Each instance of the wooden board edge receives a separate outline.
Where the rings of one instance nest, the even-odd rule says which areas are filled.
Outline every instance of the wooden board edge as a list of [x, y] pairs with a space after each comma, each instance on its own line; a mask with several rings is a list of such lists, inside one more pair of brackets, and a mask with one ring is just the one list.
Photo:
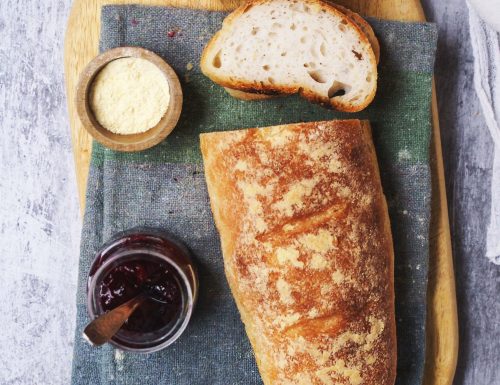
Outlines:
[[[71, 129], [71, 139], [72, 143], [78, 194], [79, 194], [80, 211], [83, 215], [85, 208], [86, 189], [90, 163], [92, 140], [90, 136], [84, 128], [77, 114], [76, 103], [76, 91], [79, 75], [87, 63], [94, 57], [98, 50], [98, 47], [90, 51], [86, 48], [93, 44], [85, 44], [86, 52], [77, 52], [75, 45], [74, 36], [80, 36], [76, 33], [76, 29], [82, 29], [84, 24], [91, 25], [95, 18], [95, 12], [91, 11], [92, 4], [88, 3], [89, 18], [84, 21], [79, 15], [82, 6], [79, 0], [75, 0], [72, 7], [69, 15], [65, 33], [64, 48], [64, 69], [67, 105], [69, 118]], [[90, 35], [89, 41], [94, 41]]]
[[430, 251], [429, 270], [427, 328], [426, 342], [427, 354], [424, 384], [429, 385], [451, 385], [453, 381], [457, 364], [459, 339], [458, 332], [458, 321], [454, 270], [446, 191], [444, 170], [435, 84], [433, 80], [432, 94], [433, 130], [431, 152], [432, 186], [433, 190], [432, 199], [432, 212], [430, 234]]

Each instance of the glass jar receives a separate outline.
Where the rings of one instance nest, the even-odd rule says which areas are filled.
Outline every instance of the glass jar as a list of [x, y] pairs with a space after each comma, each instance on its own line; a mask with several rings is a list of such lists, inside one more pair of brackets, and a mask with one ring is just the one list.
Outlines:
[[130, 299], [143, 291], [142, 283], [151, 277], [165, 295], [165, 302], [159, 302], [152, 298], [147, 299], [131, 316], [110, 341], [112, 345], [126, 351], [153, 352], [165, 348], [177, 340], [187, 327], [197, 299], [198, 287], [197, 272], [187, 248], [167, 233], [158, 229], [142, 227], [133, 229], [117, 234], [98, 251], [90, 269], [87, 288], [87, 307], [89, 315], [93, 319]]

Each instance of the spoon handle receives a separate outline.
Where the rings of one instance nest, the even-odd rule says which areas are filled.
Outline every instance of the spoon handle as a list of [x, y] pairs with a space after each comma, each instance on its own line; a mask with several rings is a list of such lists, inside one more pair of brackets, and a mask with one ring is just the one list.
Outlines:
[[140, 305], [148, 298], [144, 294], [140, 294], [114, 309], [100, 316], [87, 325], [83, 333], [84, 338], [93, 345], [99, 346], [109, 341], [118, 331], [124, 323], [137, 308]]

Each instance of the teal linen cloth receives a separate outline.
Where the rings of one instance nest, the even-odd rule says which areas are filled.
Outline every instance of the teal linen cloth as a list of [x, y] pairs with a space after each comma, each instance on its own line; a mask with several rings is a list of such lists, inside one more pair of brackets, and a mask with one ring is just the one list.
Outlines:
[[[171, 64], [181, 79], [184, 93], [184, 106], [179, 125], [161, 145], [140, 153], [117, 153], [94, 143], [86, 199], [86, 208], [82, 238], [77, 304], [78, 310], [72, 381], [74, 385], [122, 384], [159, 385], [262, 385], [251, 349], [224, 275], [219, 240], [210, 211], [199, 147], [199, 133], [306, 121], [351, 118], [369, 119], [372, 125], [384, 189], [388, 201], [395, 247], [395, 274], [398, 345], [398, 384], [418, 385], [422, 383], [425, 353], [425, 331], [431, 187], [429, 164], [431, 121], [430, 107], [432, 75], [437, 36], [436, 26], [426, 23], [402, 23], [369, 19], [381, 43], [378, 92], [374, 102], [365, 111], [355, 114], [338, 113], [307, 102], [296, 96], [255, 102], [243, 102], [232, 98], [200, 73], [199, 66], [200, 54], [207, 41], [221, 26], [225, 13], [157, 7], [123, 6], [105, 6], [102, 11], [101, 52], [119, 46], [140, 46], [156, 52]], [[193, 318], [184, 335], [168, 349], [148, 355], [121, 352], [108, 345], [98, 348], [90, 347], [80, 336], [89, 319], [86, 310], [86, 280], [90, 265], [99, 246], [117, 232], [140, 225], [156, 226], [166, 229], [188, 245], [195, 257], [200, 272], [200, 298]]]

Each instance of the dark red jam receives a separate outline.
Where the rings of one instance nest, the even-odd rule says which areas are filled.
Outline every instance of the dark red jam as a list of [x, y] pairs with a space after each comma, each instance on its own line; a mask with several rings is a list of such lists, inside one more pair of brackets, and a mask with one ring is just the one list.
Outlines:
[[182, 309], [182, 294], [180, 284], [180, 278], [174, 267], [162, 262], [149, 259], [146, 254], [143, 259], [139, 254], [134, 256], [137, 260], [117, 265], [103, 279], [99, 289], [99, 296], [103, 310], [108, 311], [113, 309], [140, 294], [146, 292], [149, 298], [139, 306], [122, 327], [122, 329], [134, 332], [146, 333], [156, 331], [173, 322], [178, 318]]
[[[135, 311], [121, 328], [119, 333], [127, 333], [127, 338], [132, 338], [130, 333], [138, 334], [159, 332], [168, 334], [168, 328], [179, 328], [178, 321], [186, 316], [186, 306], [190, 306], [187, 301], [186, 290], [192, 290], [191, 302], [196, 301], [197, 280], [195, 270], [188, 252], [186, 248], [163, 233], [155, 230], [147, 229], [135, 229], [119, 234], [113, 239], [102, 247], [90, 268], [88, 286], [90, 298], [94, 298], [91, 312], [97, 314], [109, 311], [117, 307], [141, 293], [146, 293], [148, 297]], [[184, 282], [177, 268], [181, 270], [189, 278], [189, 283]], [[99, 277], [95, 282], [94, 276]]]

